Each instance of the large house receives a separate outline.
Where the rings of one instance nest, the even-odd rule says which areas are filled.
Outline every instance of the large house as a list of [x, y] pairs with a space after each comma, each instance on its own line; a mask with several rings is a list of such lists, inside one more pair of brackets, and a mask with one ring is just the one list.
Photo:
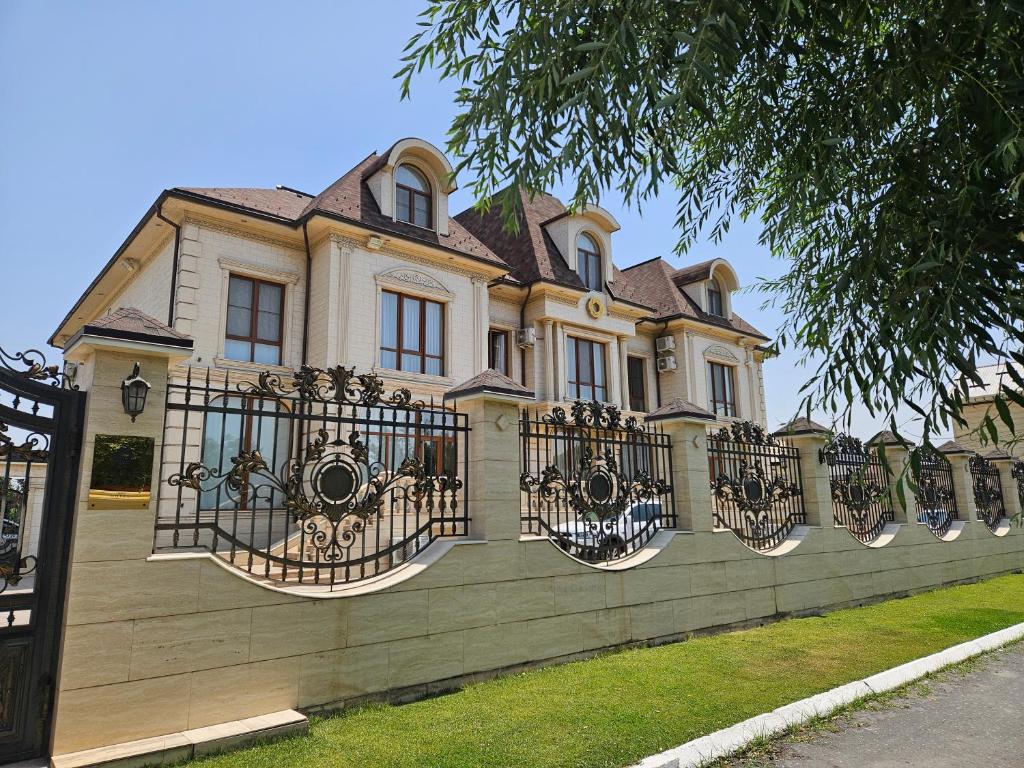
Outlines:
[[[978, 367], [977, 372], [982, 384], [969, 383], [968, 394], [963, 413], [966, 424], [954, 426], [954, 438], [957, 443], [982, 453], [999, 448], [1014, 456], [1024, 458], [1024, 444], [1012, 434], [1007, 426], [1002, 422], [994, 405], [994, 397], [1002, 387], [1020, 390], [1006, 369], [1006, 363]], [[1000, 438], [999, 445], [995, 447], [987, 438], [983, 444], [983, 432], [982, 423], [986, 416], [990, 416], [996, 423]], [[1019, 434], [1021, 424], [1024, 424], [1024, 408], [1012, 401], [1008, 401], [1007, 406]]]
[[552, 195], [524, 196], [518, 233], [507, 232], [497, 209], [482, 215], [473, 208], [451, 216], [452, 168], [445, 155], [426, 141], [410, 137], [366, 158], [317, 195], [288, 188], [173, 188], [163, 192], [57, 328], [50, 341], [60, 348], [86, 324], [146, 323], [146, 315], [195, 340], [192, 358], [182, 365], [220, 369], [245, 376], [257, 371], [343, 364], [379, 374], [389, 386], [407, 386], [418, 396], [437, 396], [491, 367], [533, 392], [540, 404], [594, 398], [633, 412], [648, 412], [674, 397], [688, 400], [726, 420], [736, 418], [765, 424], [762, 366], [767, 338], [733, 312], [731, 297], [741, 281], [726, 259], [715, 259], [679, 269], [659, 257], [621, 270], [614, 264], [616, 218], [596, 205], [572, 213]]

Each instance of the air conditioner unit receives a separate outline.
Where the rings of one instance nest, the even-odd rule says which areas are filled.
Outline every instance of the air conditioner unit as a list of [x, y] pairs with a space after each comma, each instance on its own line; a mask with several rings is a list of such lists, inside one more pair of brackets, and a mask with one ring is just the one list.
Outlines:
[[[408, 542], [404, 547], [399, 547], [391, 552], [391, 565], [394, 566], [404, 562], [420, 552], [429, 544], [430, 538], [429, 534], [421, 534], [413, 541]], [[391, 546], [397, 546], [404, 540], [401, 538], [391, 538]]]
[[656, 338], [656, 351], [659, 353], [671, 352], [675, 350], [675, 341], [674, 337], [670, 335], [667, 335]]
[[533, 328], [523, 328], [516, 331], [516, 345], [522, 348], [532, 347], [536, 344], [536, 330]]
[[657, 370], [660, 372], [673, 371], [677, 369], [676, 356], [670, 355], [663, 357], [657, 359]]

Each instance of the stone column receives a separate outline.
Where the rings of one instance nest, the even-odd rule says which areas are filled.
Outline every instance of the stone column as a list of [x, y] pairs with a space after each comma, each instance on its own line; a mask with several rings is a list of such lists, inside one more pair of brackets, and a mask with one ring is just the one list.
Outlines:
[[455, 387], [444, 396], [447, 403], [454, 403], [459, 412], [467, 414], [470, 432], [465, 436], [469, 467], [466, 492], [467, 508], [471, 520], [470, 534], [473, 539], [493, 541], [519, 538], [521, 529], [520, 458], [519, 421], [520, 409], [533, 402], [534, 393], [495, 371], [488, 370]]
[[645, 421], [655, 425], [669, 435], [672, 445], [672, 472], [671, 477], [678, 529], [694, 531], [713, 531], [711, 496], [711, 484], [707, 450], [707, 427], [715, 422], [714, 415], [683, 399], [675, 398], [646, 417]]
[[626, 410], [630, 409], [630, 393], [629, 389], [627, 352], [628, 336], [618, 336], [617, 341], [619, 353], [619, 381], [620, 387], [622, 408]]
[[[894, 522], [898, 524], [916, 523], [918, 516], [916, 499], [907, 481], [910, 477], [910, 450], [890, 431], [884, 430], [873, 437], [867, 444], [869, 448], [876, 448], [881, 445], [884, 449], [884, 460], [888, 467], [889, 489], [891, 503], [894, 514]], [[905, 504], [900, 501], [900, 488], [902, 488]]]
[[805, 418], [797, 418], [773, 434], [783, 438], [791, 445], [799, 450], [803, 505], [809, 527], [834, 527], [834, 517], [830, 477], [828, 465], [820, 461], [820, 453], [827, 443], [829, 430], [825, 427]]
[[1006, 517], [1011, 520], [1021, 513], [1021, 503], [1016, 479], [1012, 475], [1015, 458], [999, 448], [988, 453], [986, 457], [1000, 473], [1000, 483]]
[[958, 518], [966, 523], [977, 521], [977, 508], [974, 496], [973, 481], [969, 466], [969, 459], [973, 452], [954, 441], [949, 441], [937, 449], [950, 461], [953, 486], [958, 510]]
[[555, 343], [553, 323], [550, 319], [543, 320], [544, 334], [544, 390], [542, 399], [550, 401], [554, 399], [555, 366]]

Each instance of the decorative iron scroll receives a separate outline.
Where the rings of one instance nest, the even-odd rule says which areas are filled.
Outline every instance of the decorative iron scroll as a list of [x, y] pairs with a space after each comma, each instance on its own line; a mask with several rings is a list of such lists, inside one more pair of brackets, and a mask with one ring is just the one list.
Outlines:
[[862, 542], [869, 543], [880, 535], [886, 524], [895, 520], [889, 490], [888, 469], [876, 453], [868, 450], [860, 440], [845, 434], [837, 434], [819, 451], [819, 461], [829, 466], [835, 523], [845, 527]]
[[413, 401], [409, 388], [397, 388], [389, 395], [385, 395], [383, 379], [371, 374], [355, 374], [355, 367], [335, 366], [324, 369], [305, 365], [287, 377], [278, 373], [266, 371], [260, 373], [256, 383], [245, 382], [238, 385], [238, 391], [248, 395], [277, 399], [293, 397], [306, 402], [330, 402], [343, 405], [404, 407], [423, 408], [425, 404], [421, 401]]
[[[174, 508], [162, 507], [157, 547], [203, 546], [225, 554], [232, 564], [274, 580], [334, 584], [374, 576], [407, 559], [440, 535], [466, 535], [465, 485], [458, 468], [467, 460], [459, 437], [469, 431], [465, 415], [417, 401], [403, 388], [387, 396], [382, 379], [339, 366], [326, 369], [305, 367], [289, 378], [269, 371], [259, 374], [257, 382], [232, 383], [225, 373], [222, 386], [193, 382], [191, 370], [185, 383], [168, 384], [168, 413], [182, 413], [186, 429], [169, 431], [165, 441], [177, 440], [178, 470], [169, 475], [167, 484], [178, 491]], [[191, 448], [180, 440], [197, 413], [203, 419], [202, 459], [185, 460]], [[193, 516], [181, 511], [190, 499], [196, 508]], [[170, 543], [161, 537], [160, 531], [171, 531]]]
[[8, 459], [12, 461], [28, 461], [45, 462], [49, 455], [49, 436], [36, 432], [27, 433], [22, 439], [20, 443], [15, 441], [8, 433], [9, 427], [6, 423], [0, 421], [0, 459]]
[[73, 390], [78, 390], [78, 386], [73, 384], [67, 375], [56, 364], [47, 364], [44, 354], [38, 350], [32, 349], [12, 354], [0, 348], [0, 367], [27, 379], [38, 382]]
[[675, 527], [671, 484], [665, 479], [671, 476], [670, 440], [666, 434], [642, 425], [635, 417], [623, 418], [617, 407], [576, 400], [568, 410], [559, 406], [542, 416], [524, 411], [519, 422], [522, 445], [520, 484], [524, 505], [522, 521], [524, 532], [546, 535], [567, 553], [592, 563], [624, 556], [645, 544], [660, 527]]
[[1016, 481], [1021, 507], [1024, 508], [1024, 461], [1018, 460], [1014, 462], [1011, 472], [1011, 475]]
[[946, 536], [954, 520], [958, 519], [958, 511], [953, 483], [952, 469], [948, 460], [939, 452], [924, 445], [914, 450], [919, 466], [916, 479], [917, 489], [915, 495], [918, 507], [918, 522], [924, 523], [938, 537]]
[[796, 525], [807, 523], [802, 504], [802, 492], [798, 450], [782, 442], [758, 425], [750, 422], [736, 422], [708, 435], [708, 451], [714, 519], [717, 526], [730, 529], [747, 545], [759, 550], [771, 549], [786, 539]]
[[985, 457], [978, 455], [969, 457], [969, 467], [972, 477], [973, 493], [977, 509], [978, 518], [984, 522], [992, 531], [998, 527], [1002, 518], [1006, 516], [999, 470]]

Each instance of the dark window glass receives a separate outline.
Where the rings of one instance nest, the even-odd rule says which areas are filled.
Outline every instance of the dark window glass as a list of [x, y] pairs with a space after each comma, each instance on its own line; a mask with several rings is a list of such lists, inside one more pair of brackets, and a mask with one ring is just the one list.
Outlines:
[[488, 367], [493, 369], [507, 376], [510, 375], [509, 370], [509, 356], [508, 333], [507, 331], [493, 329], [489, 331], [489, 340]]
[[385, 368], [443, 376], [444, 340], [444, 306], [437, 302], [387, 291], [383, 291], [381, 301], [380, 365]]
[[708, 313], [717, 316], [724, 316], [723, 303], [723, 298], [720, 285], [716, 280], [712, 279], [707, 288], [708, 294]]
[[283, 329], [283, 309], [284, 289], [281, 285], [252, 278], [231, 275], [229, 279], [225, 344], [225, 356], [229, 359], [275, 365], [280, 364]]
[[573, 399], [607, 401], [607, 392], [605, 374], [605, 344], [569, 337], [567, 341], [567, 368], [568, 376], [567, 387], [569, 396]]
[[588, 290], [599, 291], [603, 290], [603, 284], [601, 272], [601, 259], [598, 245], [590, 235], [582, 232], [577, 239], [577, 252], [578, 272], [583, 283]]
[[730, 416], [737, 416], [734, 389], [733, 367], [714, 363], [709, 363], [709, 374], [711, 389], [711, 411], [717, 415]]
[[635, 411], [645, 411], [646, 407], [644, 359], [632, 356], [627, 358], [627, 362], [629, 401], [629, 409]]
[[407, 165], [400, 165], [395, 173], [396, 191], [396, 218], [401, 221], [427, 228], [433, 228], [431, 220], [432, 206], [432, 197], [430, 187], [424, 175], [417, 170]]

